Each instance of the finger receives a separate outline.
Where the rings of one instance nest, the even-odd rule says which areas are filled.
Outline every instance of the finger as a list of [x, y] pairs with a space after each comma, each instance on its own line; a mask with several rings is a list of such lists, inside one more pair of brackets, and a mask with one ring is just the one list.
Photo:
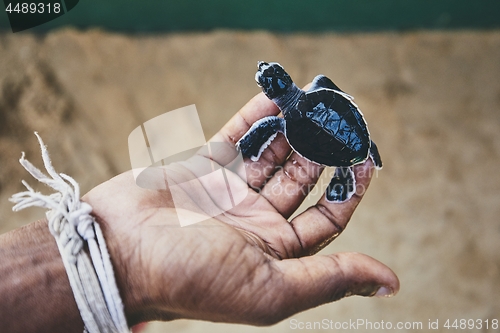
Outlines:
[[316, 183], [324, 168], [324, 166], [311, 162], [294, 152], [286, 162], [265, 185], [262, 189], [261, 195], [267, 199], [280, 214], [287, 218], [298, 208], [304, 199], [312, 189]]
[[[239, 139], [248, 131], [254, 122], [267, 116], [277, 116], [280, 112], [279, 108], [261, 92], [249, 101], [210, 141], [213, 142], [226, 142], [234, 146]], [[277, 136], [273, 141], [263, 152], [258, 161], [253, 161], [249, 158], [245, 158], [246, 174], [247, 183], [254, 189], [260, 189], [267, 179], [275, 173], [276, 167], [282, 165], [290, 154], [291, 149], [285, 137], [279, 132]], [[306, 90], [312, 85], [309, 82], [302, 90]]]
[[222, 128], [214, 137], [230, 142], [234, 144], [246, 133], [253, 123], [262, 118], [269, 116], [277, 116], [280, 112], [279, 108], [261, 92], [255, 96], [240, 109]]
[[336, 238], [346, 227], [355, 209], [361, 200], [369, 185], [373, 173], [375, 169], [371, 160], [369, 158], [365, 163], [354, 167], [354, 172], [356, 179], [356, 192], [350, 199], [342, 203], [331, 203], [326, 200], [325, 195], [319, 200], [317, 204], [311, 207], [304, 212], [297, 216], [291, 221], [291, 225], [295, 232], [300, 243], [300, 250], [292, 252], [306, 255], [316, 253]]
[[[280, 111], [276, 104], [266, 97], [264, 93], [261, 92], [252, 98], [246, 105], [242, 107], [236, 115], [232, 117], [220, 131], [212, 138], [220, 141], [216, 142], [222, 142], [221, 139], [225, 142], [231, 142], [234, 144], [246, 133], [253, 123], [262, 118], [269, 116], [274, 116], [279, 115]], [[302, 89], [306, 90], [310, 87], [311, 83], [309, 83]]]
[[254, 189], [259, 190], [266, 182], [286, 160], [289, 155], [290, 155], [291, 149], [285, 137], [282, 133], [278, 133], [277, 137], [273, 141], [262, 153], [258, 161], [252, 161], [250, 158], [244, 157], [246, 169], [247, 183]]
[[[261, 92], [253, 98], [234, 116], [230, 120], [209, 142], [222, 142], [229, 143], [233, 148], [236, 143], [250, 128], [253, 123], [264, 117], [277, 115], [281, 112], [278, 107]], [[260, 188], [263, 184], [275, 171], [277, 166], [282, 165], [290, 153], [291, 149], [283, 135], [280, 133], [264, 151], [258, 161], [253, 161], [245, 157], [247, 183], [254, 188]], [[218, 162], [217, 158], [213, 159]]]
[[273, 287], [270, 297], [274, 300], [273, 305], [274, 311], [279, 312], [285, 318], [293, 314], [307, 309], [338, 300], [351, 295], [389, 297], [395, 295], [399, 290], [399, 280], [392, 270], [380, 262], [366, 255], [357, 253], [339, 253], [327, 256], [315, 256], [272, 262], [280, 273], [273, 275], [270, 282]]
[[312, 256], [296, 259], [290, 259], [270, 262], [271, 269], [269, 274], [265, 269], [260, 279], [265, 281], [264, 288], [259, 281], [259, 274], [255, 276], [257, 290], [251, 290], [252, 295], [258, 296], [258, 303], [251, 307], [252, 324], [270, 325], [278, 322], [296, 313], [327, 303], [335, 301], [351, 295], [389, 297], [395, 295], [399, 290], [399, 280], [392, 270], [378, 261], [366, 255], [357, 253], [339, 253], [326, 256]]
[[[247, 167], [247, 183], [255, 189], [260, 189], [265, 183], [276, 171], [276, 167], [281, 166], [289, 155], [292, 150], [284, 136], [280, 132], [273, 141], [264, 151], [258, 161], [253, 161], [248, 158], [244, 159]], [[312, 85], [309, 82], [302, 90], [306, 90]], [[246, 130], [248, 130], [253, 123], [260, 118], [252, 121]], [[273, 101], [274, 108], [277, 108]], [[260, 95], [265, 96], [262, 92]]]

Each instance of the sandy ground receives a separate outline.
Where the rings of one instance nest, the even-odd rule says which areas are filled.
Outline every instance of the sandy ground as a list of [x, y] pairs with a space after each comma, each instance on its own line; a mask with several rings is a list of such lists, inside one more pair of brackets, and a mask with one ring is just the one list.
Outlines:
[[[41, 163], [33, 131], [38, 130], [49, 147], [56, 168], [75, 177], [86, 191], [110, 177], [130, 168], [127, 144], [128, 133], [143, 122], [165, 112], [187, 105], [196, 104], [207, 139], [259, 90], [253, 79], [257, 60], [280, 61], [299, 85], [304, 85], [320, 72], [329, 76], [344, 90], [355, 97], [369, 123], [372, 136], [379, 146], [385, 166], [375, 179], [345, 233], [322, 252], [355, 251], [364, 252], [388, 264], [401, 278], [401, 292], [393, 299], [368, 299], [355, 296], [293, 316], [298, 321], [319, 321], [326, 319], [338, 322], [361, 319], [373, 322], [421, 322], [426, 332], [429, 321], [439, 320], [440, 332], [447, 319], [500, 319], [500, 176], [496, 174], [500, 159], [500, 32], [443, 32], [399, 34], [293, 35], [282, 36], [265, 33], [216, 32], [208, 34], [130, 36], [94, 31], [82, 32], [64, 30], [41, 36], [7, 33], [0, 36], [0, 232], [5, 232], [44, 215], [37, 210], [13, 214], [7, 198], [20, 188], [20, 178], [29, 179], [16, 161], [23, 150], [34, 163]], [[182, 320], [169, 323], [153, 323], [146, 332], [294, 332], [289, 319], [268, 329]]]

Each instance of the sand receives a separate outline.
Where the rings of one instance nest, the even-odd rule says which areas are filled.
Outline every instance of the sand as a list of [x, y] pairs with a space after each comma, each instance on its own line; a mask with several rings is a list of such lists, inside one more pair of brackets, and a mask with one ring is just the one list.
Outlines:
[[[99, 31], [60, 30], [41, 36], [25, 33], [0, 35], [0, 232], [5, 232], [44, 216], [40, 209], [12, 214], [8, 197], [20, 188], [20, 179], [30, 179], [17, 162], [22, 150], [34, 163], [41, 163], [33, 130], [39, 131], [48, 146], [56, 168], [78, 180], [85, 191], [115, 175], [130, 169], [127, 142], [129, 133], [143, 122], [163, 113], [187, 105], [196, 104], [206, 136], [210, 137], [247, 101], [260, 91], [253, 81], [257, 60], [280, 61], [299, 85], [306, 85], [316, 74], [323, 73], [356, 99], [368, 122], [373, 138], [378, 144], [385, 166], [378, 174], [343, 235], [322, 252], [356, 251], [366, 253], [388, 264], [401, 278], [401, 292], [393, 299], [370, 299], [354, 297], [313, 309], [292, 317], [297, 322], [331, 320], [335, 323], [363, 319], [374, 323], [421, 322], [426, 332], [429, 321], [439, 320], [440, 332], [447, 319], [500, 319], [500, 177], [497, 173], [500, 155], [500, 31], [480, 32], [417, 32], [409, 33], [278, 35], [262, 32], [249, 33], [218, 31], [210, 33], [137, 36], [116, 34]], [[261, 328], [180, 320], [175, 322], [150, 324], [146, 332], [292, 332], [294, 322], [287, 320], [273, 327]], [[309, 204], [318, 199], [317, 195], [308, 199]], [[362, 326], [358, 331], [371, 331]]]

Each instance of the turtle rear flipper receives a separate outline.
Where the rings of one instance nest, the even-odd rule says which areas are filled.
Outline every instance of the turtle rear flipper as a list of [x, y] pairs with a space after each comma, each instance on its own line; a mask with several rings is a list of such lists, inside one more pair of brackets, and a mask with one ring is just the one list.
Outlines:
[[326, 191], [326, 197], [327, 201], [335, 203], [340, 203], [349, 200], [355, 192], [356, 187], [355, 182], [355, 178], [354, 173], [352, 167], [337, 167], [335, 172]]
[[382, 169], [383, 166], [381, 158], [377, 147], [375, 143], [371, 140], [370, 155], [370, 157], [372, 160], [376, 169], [378, 170]]
[[278, 132], [284, 133], [285, 129], [285, 119], [274, 116], [268, 116], [256, 121], [237, 143], [236, 148], [241, 151], [244, 156], [250, 157], [252, 161], [257, 161], [266, 147], [274, 140]]

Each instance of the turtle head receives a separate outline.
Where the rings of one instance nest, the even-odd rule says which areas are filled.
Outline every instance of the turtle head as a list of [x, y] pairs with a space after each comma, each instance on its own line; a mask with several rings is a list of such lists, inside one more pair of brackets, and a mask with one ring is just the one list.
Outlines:
[[256, 82], [260, 86], [267, 97], [272, 100], [286, 95], [291, 88], [293, 89], [294, 84], [290, 76], [285, 71], [283, 67], [278, 63], [273, 62], [267, 63], [259, 60], [258, 66], [258, 70], [255, 77]]

